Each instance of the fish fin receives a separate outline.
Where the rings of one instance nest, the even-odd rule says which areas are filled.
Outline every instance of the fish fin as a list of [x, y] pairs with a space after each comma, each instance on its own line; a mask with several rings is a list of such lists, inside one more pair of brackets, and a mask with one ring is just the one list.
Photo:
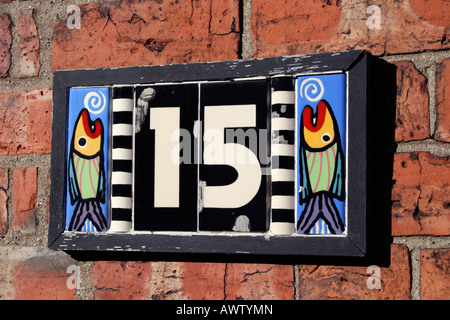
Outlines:
[[335, 170], [332, 183], [329, 190], [332, 195], [339, 200], [344, 200], [345, 194], [345, 164], [344, 155], [340, 146], [339, 147], [336, 156], [336, 161]]
[[69, 186], [69, 192], [72, 205], [78, 200], [80, 196], [79, 189], [77, 181], [76, 174], [73, 161], [73, 157], [71, 156], [70, 155], [69, 162], [69, 170], [68, 174]]
[[101, 161], [100, 164], [99, 181], [98, 191], [97, 194], [97, 198], [101, 203], [105, 203], [105, 189], [106, 191], [105, 183], [106, 179], [105, 178], [105, 172], [103, 164], [103, 161]]
[[299, 200], [300, 204], [302, 204], [306, 202], [310, 197], [311, 193], [311, 189], [309, 181], [308, 169], [305, 149], [301, 146], [299, 151], [300, 159], [299, 163], [300, 167], [300, 179], [299, 184], [300, 190], [298, 190], [299, 194]]

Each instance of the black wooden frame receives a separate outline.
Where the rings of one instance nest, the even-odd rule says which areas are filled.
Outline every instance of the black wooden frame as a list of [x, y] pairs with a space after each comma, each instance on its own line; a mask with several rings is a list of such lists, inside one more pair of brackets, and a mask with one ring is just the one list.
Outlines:
[[[367, 51], [355, 51], [326, 53], [261, 59], [153, 66], [58, 71], [54, 71], [51, 176], [51, 186], [48, 245], [52, 249], [73, 252], [85, 251], [92, 252], [119, 251], [166, 253], [185, 253], [283, 256], [335, 256], [358, 257], [366, 256], [366, 233], [367, 131], [366, 107], [369, 103], [368, 96], [368, 69], [372, 57]], [[119, 84], [143, 84], [192, 81], [225, 80], [263, 76], [320, 74], [345, 71], [348, 85], [347, 184], [347, 231], [345, 235], [301, 235], [285, 236], [266, 233], [245, 234], [235, 233], [231, 234], [206, 232], [156, 232], [100, 233], [69, 232], [65, 230], [65, 204], [67, 165], [66, 157], [68, 88], [79, 86], [99, 86]]]

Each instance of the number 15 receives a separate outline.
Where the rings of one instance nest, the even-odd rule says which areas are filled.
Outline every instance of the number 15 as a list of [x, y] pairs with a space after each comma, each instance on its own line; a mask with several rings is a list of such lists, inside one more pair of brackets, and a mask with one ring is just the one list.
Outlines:
[[[208, 208], [239, 208], [251, 201], [258, 191], [261, 183], [262, 176], [260, 164], [254, 152], [245, 146], [237, 143], [225, 143], [225, 128], [231, 128], [256, 127], [256, 105], [252, 104], [205, 106], [204, 112], [203, 165], [227, 165], [235, 169], [237, 173], [237, 179], [231, 184], [219, 186], [205, 186], [203, 192], [203, 207]], [[178, 208], [180, 196], [180, 161], [173, 161], [173, 148], [179, 148], [179, 139], [173, 139], [173, 135], [180, 127], [180, 108], [176, 107], [150, 108], [150, 129], [155, 130], [155, 138], [154, 197], [155, 207], [165, 207]], [[247, 160], [242, 163], [235, 158], [243, 158]]]

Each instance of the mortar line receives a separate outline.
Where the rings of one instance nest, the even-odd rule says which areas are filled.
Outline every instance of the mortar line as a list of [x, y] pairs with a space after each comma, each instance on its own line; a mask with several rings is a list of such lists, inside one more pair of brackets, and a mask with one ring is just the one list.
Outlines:
[[435, 64], [440, 63], [443, 59], [450, 58], [450, 49], [438, 49], [434, 50], [426, 50], [422, 52], [397, 53], [393, 53], [379, 57], [389, 62], [400, 61], [406, 60], [413, 61], [416, 65], [415, 60], [426, 58], [430, 59], [429, 60], [429, 64]]
[[430, 137], [433, 137], [435, 132], [435, 124], [437, 115], [436, 112], [436, 64], [433, 64], [427, 68], [427, 72], [426, 76], [428, 80], [428, 84], [429, 106], [429, 119]]
[[409, 236], [394, 236], [392, 244], [405, 244], [410, 250], [417, 249], [448, 249], [448, 245], [450, 242], [450, 236], [439, 236], [417, 235], [413, 235]]
[[88, 300], [93, 298], [92, 296], [96, 288], [91, 282], [92, 272], [95, 262], [91, 261], [82, 261], [76, 260], [76, 265], [79, 269], [80, 273], [80, 288], [76, 288], [75, 299], [78, 300]]
[[420, 256], [421, 250], [428, 249], [448, 249], [448, 243], [450, 243], [450, 236], [431, 236], [416, 235], [412, 236], [397, 236], [393, 238], [393, 244], [403, 244], [407, 246], [409, 254], [410, 259], [411, 275], [411, 291], [410, 296], [412, 300], [421, 300], [421, 260]]
[[252, 45], [253, 40], [251, 37], [251, 22], [252, 4], [252, 0], [241, 0], [242, 10], [242, 20], [241, 43], [241, 59], [247, 59], [251, 58], [254, 49]]
[[420, 250], [416, 248], [414, 249], [409, 251], [410, 258], [411, 272], [411, 300], [420, 300], [420, 289], [421, 291], [420, 284], [421, 277], [420, 272]]
[[300, 273], [299, 268], [300, 270], [300, 265], [296, 264], [293, 265], [294, 277], [294, 300], [300, 300]]
[[435, 155], [440, 156], [450, 156], [450, 143], [443, 142], [430, 139], [426, 139], [426, 140], [403, 142], [397, 143], [395, 153], [421, 152], [428, 152]]

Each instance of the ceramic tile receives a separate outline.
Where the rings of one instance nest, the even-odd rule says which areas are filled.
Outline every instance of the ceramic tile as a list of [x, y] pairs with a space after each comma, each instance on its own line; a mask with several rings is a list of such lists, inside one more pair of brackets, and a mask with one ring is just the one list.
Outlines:
[[297, 228], [297, 233], [326, 234], [342, 234], [345, 230], [346, 219], [345, 215], [346, 141], [346, 74], [332, 74], [328, 75], [298, 77], [297, 81], [298, 131], [298, 146], [297, 179], [298, 201], [297, 213], [298, 217]]
[[134, 98], [134, 91], [133, 87], [120, 87], [112, 87], [112, 126], [111, 130], [112, 136], [112, 145], [111, 156], [112, 160], [111, 177], [111, 219], [110, 232], [126, 232], [130, 230], [132, 226], [132, 171], [133, 163], [132, 159], [133, 151], [133, 120]]
[[108, 225], [108, 186], [109, 182], [108, 178], [109, 166], [108, 162], [109, 148], [109, 136], [110, 88], [70, 88], [69, 93], [68, 116], [67, 166], [68, 170], [66, 205], [66, 229], [72, 231], [107, 231]]
[[202, 209], [199, 214], [199, 229], [203, 231], [241, 231], [260, 232], [267, 231], [268, 226], [267, 187], [267, 170], [271, 160], [267, 158], [267, 143], [268, 137], [267, 124], [269, 111], [268, 106], [268, 81], [264, 80], [241, 81], [206, 83], [202, 84], [200, 102], [203, 134], [202, 163], [200, 170], [200, 178], [203, 188]]
[[136, 87], [135, 132], [135, 145], [134, 154], [135, 158], [134, 195], [134, 230], [181, 231], [197, 231], [197, 210], [198, 168], [195, 158], [194, 124], [198, 118], [198, 84], [169, 84], [167, 85], [141, 86]]
[[271, 232], [275, 234], [291, 234], [295, 232], [295, 175], [293, 174], [295, 169], [295, 99], [294, 78], [290, 77], [280, 77], [271, 79], [271, 143], [272, 147], [271, 158], [272, 162], [271, 197]]

